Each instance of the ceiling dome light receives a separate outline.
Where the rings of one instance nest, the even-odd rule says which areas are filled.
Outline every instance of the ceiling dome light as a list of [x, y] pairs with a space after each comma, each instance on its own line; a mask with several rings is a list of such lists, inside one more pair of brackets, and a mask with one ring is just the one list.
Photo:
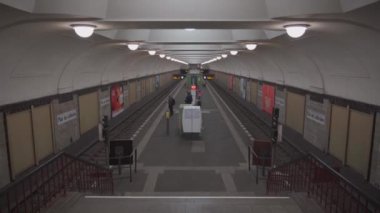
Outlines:
[[231, 49], [230, 54], [235, 56], [236, 55], [238, 54], [238, 51], [234, 50], [232, 50]]
[[245, 45], [247, 49], [251, 51], [252, 50], [256, 49], [257, 45], [258, 44], [250, 43]]
[[79, 25], [72, 25], [72, 26], [74, 30], [77, 35], [83, 38], [87, 38], [91, 36], [94, 33], [94, 29], [97, 27], [94, 25], [83, 25], [77, 24]]
[[218, 55], [217, 59], [220, 60], [223, 58], [219, 56]]
[[156, 51], [154, 50], [150, 50], [148, 51], [149, 55], [151, 55], [152, 56], [156, 54]]
[[222, 54], [222, 56], [221, 54], [222, 58], [227, 58], [228, 56], [228, 54]]
[[165, 56], [165, 54], [160, 54], [159, 56], [160, 58], [164, 58]]
[[306, 31], [308, 27], [308, 25], [287, 25], [283, 27], [285, 28], [288, 35], [293, 38], [298, 38], [302, 36]]
[[134, 51], [138, 49], [139, 45], [140, 44], [134, 43], [129, 43], [131, 44], [127, 44], [128, 48], [132, 51]]
[[170, 60], [172, 58], [169, 56], [167, 56], [166, 59]]

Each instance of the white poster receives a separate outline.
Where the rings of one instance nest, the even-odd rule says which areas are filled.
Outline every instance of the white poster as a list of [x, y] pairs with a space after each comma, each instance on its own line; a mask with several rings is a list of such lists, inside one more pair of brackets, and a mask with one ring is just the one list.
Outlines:
[[278, 106], [282, 106], [280, 107], [285, 106], [285, 102], [284, 98], [276, 96], [275, 99], [275, 105]]
[[321, 113], [311, 109], [307, 109], [306, 112], [306, 117], [311, 120], [322, 125], [325, 125], [325, 114], [323, 113]]
[[57, 124], [60, 125], [61, 125], [69, 121], [73, 120], [77, 118], [77, 112], [75, 109], [73, 110], [62, 113], [58, 115], [57, 116]]
[[107, 97], [100, 100], [100, 106], [102, 107], [106, 106], [110, 104], [110, 99], [111, 98]]

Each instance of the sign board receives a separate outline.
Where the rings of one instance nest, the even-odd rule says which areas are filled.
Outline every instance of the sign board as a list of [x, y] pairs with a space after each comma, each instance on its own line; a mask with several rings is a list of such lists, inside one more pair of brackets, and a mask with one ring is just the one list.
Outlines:
[[60, 125], [61, 125], [69, 121], [73, 120], [77, 118], [77, 113], [76, 109], [62, 113], [58, 115], [57, 116], [57, 124]]
[[263, 166], [271, 167], [272, 165], [272, 143], [270, 140], [266, 141], [262, 140], [255, 140], [252, 146], [251, 145], [252, 151], [255, 153], [252, 153], [252, 165], [256, 165]]
[[112, 165], [119, 165], [119, 156], [120, 158], [120, 163], [121, 165], [125, 165], [132, 164], [133, 162], [133, 157], [126, 157], [132, 154], [133, 150], [133, 141], [131, 140], [111, 140], [110, 143], [109, 160], [109, 164]]

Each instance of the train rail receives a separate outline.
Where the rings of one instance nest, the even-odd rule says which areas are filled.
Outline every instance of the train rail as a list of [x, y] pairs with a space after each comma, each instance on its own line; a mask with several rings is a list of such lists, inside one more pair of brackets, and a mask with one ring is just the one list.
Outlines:
[[[231, 92], [229, 92], [216, 83], [212, 82], [212, 86], [223, 99], [230, 108], [235, 114], [241, 122], [247, 129], [250, 134], [257, 140], [271, 140], [272, 136], [272, 130], [270, 124], [266, 122], [255, 113], [253, 109], [253, 105], [238, 97]], [[290, 143], [285, 140], [282, 142], [276, 144], [275, 163], [277, 165], [281, 165], [292, 160], [300, 157], [304, 154], [295, 147]]]

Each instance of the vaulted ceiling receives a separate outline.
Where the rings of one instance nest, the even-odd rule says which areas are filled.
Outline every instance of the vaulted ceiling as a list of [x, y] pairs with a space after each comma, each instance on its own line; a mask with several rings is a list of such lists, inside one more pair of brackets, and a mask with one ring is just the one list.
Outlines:
[[[184, 65], [146, 54], [148, 50], [156, 50], [161, 53], [192, 64], [199, 64], [233, 50], [239, 50], [238, 55], [205, 65], [212, 69], [299, 88], [319, 93], [332, 95], [372, 104], [380, 105], [380, 97], [376, 91], [380, 91], [380, 35], [380, 2], [376, 0], [196, 0], [189, 1], [173, 0], [0, 0], [0, 105], [8, 104], [49, 95], [69, 92], [88, 87], [107, 84], [118, 81], [175, 70]], [[96, 26], [95, 36], [85, 39], [77, 37], [72, 29], [72, 24], [90, 24]], [[306, 24], [310, 26], [304, 36], [297, 39], [291, 38], [285, 34], [284, 26], [290, 24]], [[137, 51], [130, 51], [124, 44], [130, 42], [137, 42], [141, 45]], [[245, 50], [246, 42], [253, 42], [259, 45], [254, 51]], [[195, 28], [191, 31], [184, 29]]]

